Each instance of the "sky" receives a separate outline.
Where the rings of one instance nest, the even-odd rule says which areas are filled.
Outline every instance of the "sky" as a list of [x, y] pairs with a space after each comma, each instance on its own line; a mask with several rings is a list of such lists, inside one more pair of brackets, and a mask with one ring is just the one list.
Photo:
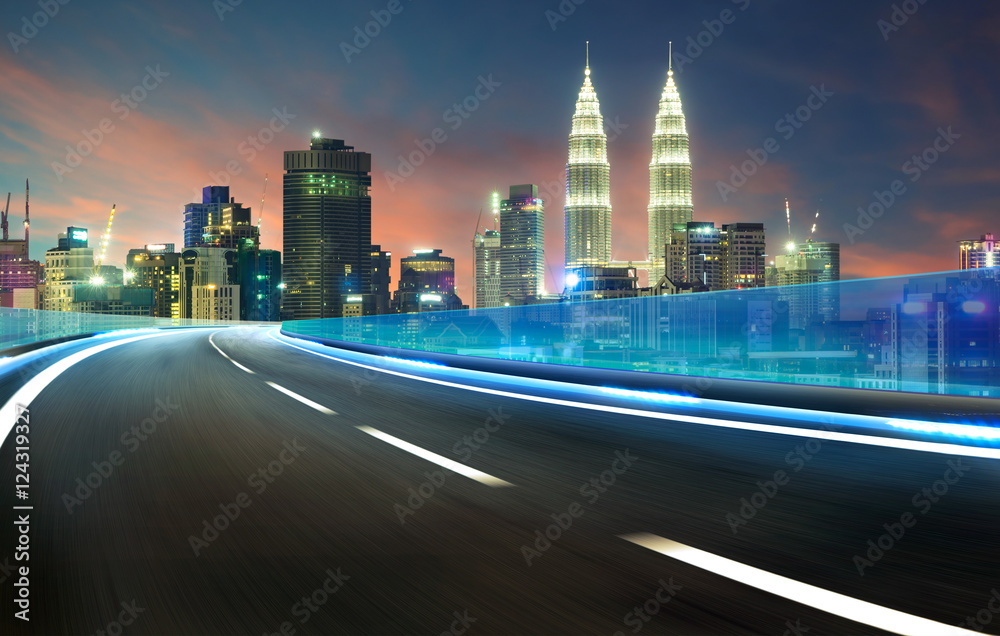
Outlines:
[[[1000, 82], [1000, 7], [990, 1], [848, 0], [821, 3], [771, 0], [510, 0], [502, 3], [412, 0], [264, 2], [260, 0], [178, 0], [170, 3], [108, 0], [6, 0], [0, 8], [0, 194], [11, 190], [11, 236], [20, 237], [25, 178], [31, 178], [31, 256], [40, 260], [68, 225], [89, 227], [93, 245], [103, 232], [112, 203], [118, 205], [106, 264], [122, 265], [130, 247], [171, 242], [182, 247], [183, 204], [199, 200], [203, 185], [230, 185], [232, 196], [259, 214], [265, 174], [269, 179], [262, 215], [262, 246], [281, 250], [282, 152], [307, 148], [313, 130], [373, 154], [372, 240], [393, 253], [393, 281], [398, 279], [398, 259], [416, 248], [439, 248], [456, 259], [459, 296], [472, 302], [472, 239], [481, 207], [488, 208], [491, 191], [536, 182], [546, 205], [547, 290], [561, 289], [565, 168], [571, 120], [585, 65], [585, 41], [590, 41], [592, 77], [608, 129], [613, 213], [613, 258], [645, 260], [651, 135], [674, 41], [674, 68], [690, 135], [696, 221], [766, 223], [769, 255], [780, 253], [788, 239], [783, 200], [790, 199], [792, 238], [805, 240], [819, 211], [814, 239], [841, 242], [844, 279], [957, 269], [957, 241], [1000, 230]], [[400, 160], [416, 152], [421, 162], [410, 171]], [[440, 144], [426, 142], [438, 127]]]

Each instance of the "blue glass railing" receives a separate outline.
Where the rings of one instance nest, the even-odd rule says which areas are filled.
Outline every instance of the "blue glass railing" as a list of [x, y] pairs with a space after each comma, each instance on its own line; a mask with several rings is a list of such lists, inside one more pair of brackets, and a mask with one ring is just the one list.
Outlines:
[[283, 331], [308, 337], [404, 349], [511, 360], [682, 375], [771, 381], [796, 384], [973, 396], [1000, 397], [1000, 268], [688, 294], [541, 304], [497, 308], [284, 322]]
[[0, 308], [0, 354], [5, 350], [24, 345], [85, 334], [103, 333], [120, 330], [226, 324], [233, 323], [215, 323], [208, 321], [187, 320], [138, 316], [122, 316], [91, 313], [44, 311], [29, 309]]

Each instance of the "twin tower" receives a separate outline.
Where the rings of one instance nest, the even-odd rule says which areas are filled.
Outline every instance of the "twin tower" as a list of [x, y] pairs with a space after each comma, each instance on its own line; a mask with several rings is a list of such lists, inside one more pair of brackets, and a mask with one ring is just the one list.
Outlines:
[[[597, 95], [592, 84], [588, 53], [584, 80], [572, 122], [567, 169], [567, 196], [565, 206], [565, 265], [567, 269], [582, 267], [598, 267], [611, 265], [611, 231], [610, 166], [607, 155], [607, 137]], [[634, 266], [649, 270], [650, 281], [655, 282], [664, 274], [664, 247], [671, 235], [673, 224], [691, 222], [693, 213], [691, 169], [688, 136], [679, 94], [675, 84], [671, 65], [660, 101], [653, 137], [650, 170], [650, 196], [648, 210], [648, 254], [646, 263], [633, 262]]]

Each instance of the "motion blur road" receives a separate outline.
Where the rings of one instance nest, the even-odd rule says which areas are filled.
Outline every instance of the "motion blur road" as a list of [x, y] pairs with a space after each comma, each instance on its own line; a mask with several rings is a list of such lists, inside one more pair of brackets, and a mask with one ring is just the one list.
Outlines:
[[[333, 349], [280, 337], [273, 327], [175, 331], [108, 348], [66, 369], [30, 402], [30, 623], [13, 618], [15, 526], [7, 521], [0, 532], [1, 634], [262, 634], [292, 634], [798, 634], [888, 633], [746, 584], [624, 540], [621, 535], [647, 533], [832, 592], [952, 626], [979, 615], [983, 632], [1000, 634], [1000, 614], [987, 609], [1000, 580], [998, 461], [660, 420], [470, 391], [358, 367], [305, 351], [337, 354]], [[7, 520], [16, 504], [13, 434], [3, 444], [0, 501]], [[27, 378], [17, 375], [1, 386], [5, 402]], [[694, 405], [644, 405], [644, 409], [696, 411]], [[440, 457], [461, 464], [465, 475], [440, 465]]]

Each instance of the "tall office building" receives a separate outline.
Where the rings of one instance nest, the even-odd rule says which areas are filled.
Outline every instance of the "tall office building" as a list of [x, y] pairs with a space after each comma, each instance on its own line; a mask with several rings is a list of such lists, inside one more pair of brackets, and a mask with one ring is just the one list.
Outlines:
[[766, 286], [791, 287], [780, 291], [781, 299], [789, 303], [789, 327], [795, 329], [802, 329], [817, 321], [829, 322], [839, 320], [840, 314], [840, 288], [836, 283], [839, 279], [839, 244], [815, 242], [811, 240], [800, 246], [790, 246], [789, 253], [776, 256], [774, 266], [767, 269]]
[[474, 254], [475, 308], [480, 309], [485, 308], [498, 307], [503, 305], [501, 290], [501, 233], [496, 230], [483, 230], [483, 233], [477, 232], [474, 238]]
[[382, 315], [391, 313], [391, 252], [381, 250], [381, 245], [372, 245], [370, 250], [371, 258], [371, 294], [373, 298], [372, 304], [376, 315]]
[[253, 239], [243, 238], [237, 250], [236, 282], [239, 286], [239, 320], [251, 321], [274, 322], [280, 321], [280, 308], [282, 293], [280, 286], [282, 281], [281, 252], [270, 249], [259, 249]]
[[818, 282], [831, 282], [840, 280], [840, 243], [814, 241], [813, 239], [808, 239], [805, 243], [798, 247], [802, 252], [811, 258], [815, 258], [820, 259], [823, 263], [823, 271], [820, 276]]
[[237, 262], [237, 250], [215, 247], [197, 247], [184, 250], [181, 254], [179, 279], [180, 279], [179, 309], [181, 318], [192, 318], [238, 320], [240, 316], [239, 309], [239, 292]]
[[202, 203], [190, 203], [185, 206], [184, 215], [184, 248], [199, 247], [206, 243], [206, 227], [219, 226], [223, 225], [223, 216], [228, 207], [231, 219], [234, 215], [238, 219], [249, 219], [250, 210], [229, 197], [229, 186], [206, 186], [203, 190], [203, 198]]
[[455, 293], [455, 276], [454, 259], [442, 255], [441, 249], [415, 249], [412, 256], [400, 259], [400, 276], [397, 290], [394, 296], [393, 303], [399, 313], [411, 313], [421, 311], [430, 311], [446, 309], [463, 309], [461, 301]]
[[511, 186], [509, 198], [502, 201], [500, 206], [501, 270], [501, 295], [506, 303], [521, 305], [528, 296], [540, 296], [544, 291], [545, 264], [544, 259], [544, 203], [538, 196], [538, 189], [535, 184]]
[[[161, 245], [150, 245], [141, 250], [130, 250], [126, 266], [126, 284], [130, 287], [152, 289], [154, 299], [153, 315], [157, 317], [180, 318], [180, 264], [181, 254], [172, 252], [173, 245], [170, 252], [154, 250]], [[167, 248], [167, 244], [161, 246]]]
[[997, 241], [993, 233], [983, 234], [978, 240], [965, 240], [960, 242], [959, 254], [960, 258], [959, 269], [970, 269], [989, 268], [1000, 266], [1000, 241]]
[[248, 241], [255, 247], [259, 245], [259, 229], [252, 221], [250, 208], [234, 202], [221, 205], [221, 214], [209, 215], [212, 221], [203, 227], [202, 238], [198, 245], [236, 249]]
[[[766, 249], [764, 223], [734, 223], [723, 225], [720, 233], [722, 270], [722, 289], [740, 289], [765, 287], [765, 259]], [[838, 277], [839, 275], [839, 251], [838, 253]]]
[[650, 200], [648, 208], [648, 229], [650, 281], [657, 281], [664, 273], [664, 247], [675, 225], [690, 222], [693, 216], [691, 161], [689, 153], [689, 139], [679, 93], [675, 84], [671, 65], [661, 98], [655, 123], [652, 159], [650, 165]]
[[286, 287], [283, 302], [283, 311], [289, 320], [341, 317], [346, 298], [361, 296], [365, 299], [366, 313], [370, 313], [371, 267], [371, 155], [346, 145], [343, 140], [314, 137], [309, 150], [284, 152], [283, 274]]
[[664, 248], [664, 259], [665, 275], [675, 284], [686, 283], [700, 285], [709, 290], [724, 289], [722, 252], [720, 236], [720, 230], [711, 222], [688, 222], [673, 225], [671, 233], [666, 236], [667, 243]]
[[588, 266], [604, 266], [611, 261], [611, 232], [610, 167], [607, 156], [607, 141], [598, 98], [591, 81], [588, 50], [584, 82], [581, 89], [572, 122], [567, 169], [567, 191], [565, 207], [565, 265], [567, 269]]
[[89, 285], [94, 272], [94, 249], [88, 245], [88, 232], [86, 228], [68, 227], [67, 232], [58, 234], [58, 246], [46, 251], [45, 262], [45, 275], [46, 281], [42, 308], [49, 311], [72, 311], [73, 288], [82, 285]]

